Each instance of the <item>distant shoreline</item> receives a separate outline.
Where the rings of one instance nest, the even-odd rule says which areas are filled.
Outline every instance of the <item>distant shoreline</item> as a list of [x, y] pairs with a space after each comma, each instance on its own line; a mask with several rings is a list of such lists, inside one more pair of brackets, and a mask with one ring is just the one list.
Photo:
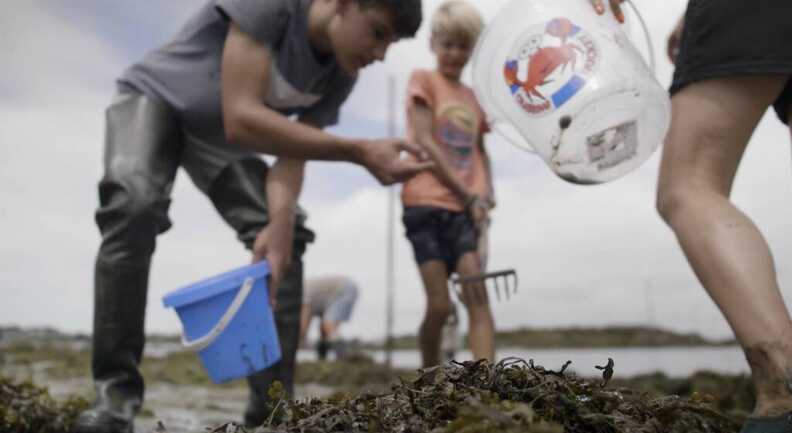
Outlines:
[[[659, 328], [636, 326], [609, 326], [601, 327], [528, 328], [522, 328], [510, 330], [501, 330], [496, 333], [496, 347], [505, 347], [539, 349], [574, 348], [607, 348], [654, 347], [725, 346], [737, 344], [734, 339], [713, 340], [694, 333], [680, 333]], [[417, 337], [413, 335], [402, 335], [395, 337], [392, 344], [393, 350], [402, 350], [417, 349]], [[380, 349], [384, 348], [384, 344], [376, 344], [360, 342], [365, 348]]]
[[[659, 328], [636, 326], [609, 326], [603, 327], [522, 328], [498, 331], [496, 335], [496, 347], [505, 347], [539, 349], [570, 348], [608, 348], [694, 346], [724, 346], [737, 344], [735, 339], [711, 340], [694, 333], [680, 333]], [[67, 334], [52, 328], [26, 328], [14, 326], [0, 326], [0, 344], [16, 341], [67, 340], [90, 340], [90, 334]], [[413, 335], [400, 335], [393, 338], [392, 349], [397, 350], [417, 350], [417, 337]], [[382, 342], [358, 339], [352, 339], [353, 344], [363, 349], [382, 350], [386, 345]], [[148, 342], [168, 342], [179, 343], [181, 338], [177, 335], [150, 334], [146, 337]], [[459, 337], [464, 342], [464, 333]]]

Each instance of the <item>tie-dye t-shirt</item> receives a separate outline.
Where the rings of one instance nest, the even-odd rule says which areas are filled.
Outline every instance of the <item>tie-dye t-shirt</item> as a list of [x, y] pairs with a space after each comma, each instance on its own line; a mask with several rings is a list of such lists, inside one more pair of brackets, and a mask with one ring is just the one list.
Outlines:
[[[472, 89], [460, 82], [450, 81], [436, 71], [418, 70], [411, 75], [407, 90], [408, 129], [407, 140], [417, 144], [415, 131], [409, 120], [409, 112], [414, 109], [416, 100], [420, 100], [432, 110], [433, 116], [434, 137], [454, 172], [467, 188], [482, 196], [486, 195], [489, 190], [484, 163], [478, 143], [479, 136], [483, 133], [489, 132], [484, 113], [477, 101]], [[456, 211], [464, 211], [464, 204], [441, 180], [430, 171], [425, 171], [405, 182], [402, 191], [402, 199], [404, 206], [431, 206]]]

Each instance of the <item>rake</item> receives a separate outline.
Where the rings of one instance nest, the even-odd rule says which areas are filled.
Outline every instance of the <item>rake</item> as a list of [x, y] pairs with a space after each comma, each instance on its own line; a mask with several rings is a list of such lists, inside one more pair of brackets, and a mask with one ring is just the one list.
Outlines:
[[454, 291], [459, 299], [463, 299], [462, 294], [462, 289], [469, 285], [483, 283], [488, 290], [491, 289], [495, 292], [497, 300], [501, 302], [501, 291], [508, 302], [511, 295], [517, 293], [518, 279], [515, 269], [508, 269], [504, 270], [484, 273], [462, 277], [457, 276], [451, 280], [451, 284]]

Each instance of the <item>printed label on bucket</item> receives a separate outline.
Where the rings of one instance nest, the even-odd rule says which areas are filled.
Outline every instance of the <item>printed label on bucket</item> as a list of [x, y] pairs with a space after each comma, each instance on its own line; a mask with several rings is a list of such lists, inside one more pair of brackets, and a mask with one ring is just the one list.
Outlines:
[[637, 154], [638, 141], [637, 132], [637, 126], [635, 122], [628, 122], [587, 137], [587, 142], [588, 154], [591, 162], [597, 164], [597, 169], [600, 171], [613, 167], [633, 157]]
[[556, 18], [545, 23], [532, 27], [517, 39], [506, 61], [504, 68], [504, 79], [512, 96], [528, 115], [538, 117], [551, 113], [569, 101], [582, 90], [599, 65], [601, 54], [592, 36], [567, 18]]

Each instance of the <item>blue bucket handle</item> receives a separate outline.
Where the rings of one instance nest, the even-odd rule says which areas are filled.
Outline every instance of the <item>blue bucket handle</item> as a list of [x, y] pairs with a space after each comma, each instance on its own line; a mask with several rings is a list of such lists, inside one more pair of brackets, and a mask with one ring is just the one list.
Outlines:
[[189, 341], [187, 337], [183, 332], [181, 339], [183, 345], [186, 349], [194, 351], [200, 351], [212, 344], [222, 333], [235, 316], [252, 290], [255, 280], [253, 277], [247, 277], [244, 281], [239, 291], [227, 310], [215, 325], [208, 333], [201, 337], [191, 341]]

